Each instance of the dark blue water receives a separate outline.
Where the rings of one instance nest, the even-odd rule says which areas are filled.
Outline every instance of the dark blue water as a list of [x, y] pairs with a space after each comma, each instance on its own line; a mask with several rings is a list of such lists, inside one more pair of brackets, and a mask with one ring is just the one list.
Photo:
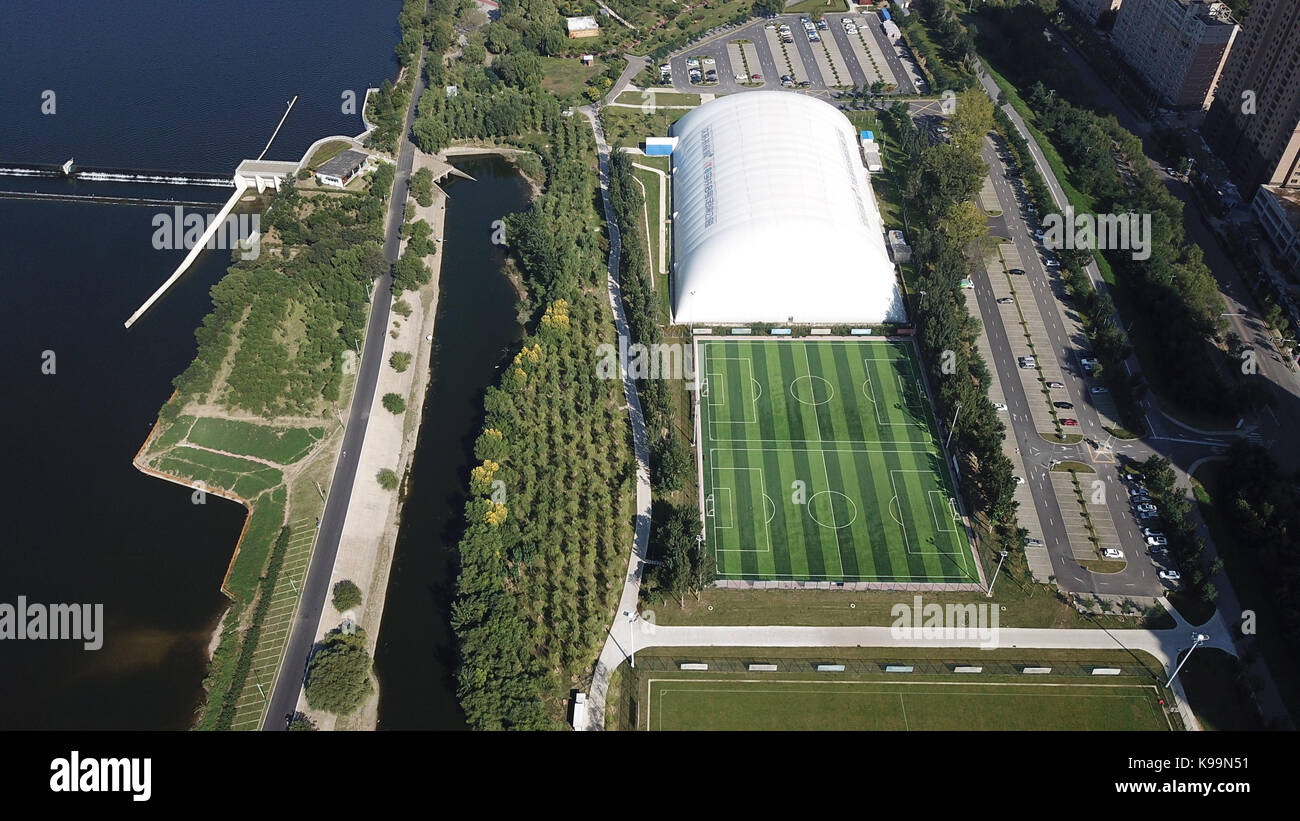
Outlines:
[[[218, 589], [244, 518], [244, 508], [210, 496], [204, 506], [192, 505], [189, 490], [144, 477], [130, 463], [171, 390], [170, 381], [194, 357], [193, 331], [210, 308], [208, 290], [228, 265], [222, 252], [206, 252], [160, 304], [128, 333], [121, 323], [171, 272], [183, 252], [154, 250], [150, 241], [155, 208], [0, 200], [0, 357], [4, 370], [4, 475], [0, 479], [0, 601], [103, 602], [107, 625], [104, 648], [92, 653], [66, 642], [0, 641], [0, 728], [185, 728], [201, 698], [206, 644], [225, 603]], [[359, 105], [365, 88], [395, 75], [398, 0], [277, 4], [244, 0], [208, 3], [3, 0], [0, 4], [0, 111], [5, 112], [0, 164], [57, 163], [71, 157], [87, 165], [231, 172], [238, 160], [259, 155], [294, 93], [300, 97], [267, 158], [295, 159], [318, 137], [361, 132], [360, 116], [342, 114], [340, 94], [355, 89]], [[137, 193], [164, 198], [220, 200], [221, 190], [159, 186]], [[115, 186], [55, 183], [47, 190], [114, 194]], [[40, 114], [44, 90], [56, 92], [56, 114]], [[55, 352], [56, 373], [41, 374], [44, 351]], [[0, 189], [28, 187], [0, 176]]]
[[411, 469], [375, 657], [375, 668], [380, 681], [379, 729], [466, 729], [465, 720], [455, 695], [454, 673], [457, 659], [449, 618], [456, 577], [455, 547], [463, 532], [468, 473], [473, 464], [473, 443], [482, 426], [484, 388], [498, 381], [500, 370], [520, 338], [514, 289], [501, 272], [505, 257], [502, 247], [491, 243], [493, 221], [528, 206], [528, 186], [511, 164], [493, 156], [457, 162], [475, 181], [452, 178], [444, 185], [450, 198], [446, 214], [439, 299], [429, 387]]

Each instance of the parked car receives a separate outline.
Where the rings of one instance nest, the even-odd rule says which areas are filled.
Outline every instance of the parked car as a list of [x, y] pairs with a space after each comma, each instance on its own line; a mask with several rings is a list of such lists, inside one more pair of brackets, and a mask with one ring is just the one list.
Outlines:
[[1055, 408], [1066, 410], [1074, 409], [1074, 405], [1070, 402], [1063, 402], [1053, 402]]
[[1117, 560], [1125, 558], [1121, 550], [1114, 548], [1103, 548], [1102, 553], [1103, 557], [1107, 559]]
[[1163, 537], [1165, 534], [1161, 531], [1154, 528], [1147, 527], [1142, 529], [1143, 536], [1150, 537], [1159, 536]]
[[1062, 425], [1069, 427], [1073, 427], [1078, 426], [1077, 420], [1072, 418], [1063, 418], [1060, 420]]
[[1159, 578], [1163, 580], [1176, 582], [1181, 580], [1181, 574], [1176, 570], [1161, 570], [1158, 574]]
[[1006, 404], [1002, 403], [994, 403], [993, 405], [996, 411], [1005, 411], [1008, 409]]
[[1013, 268], [1008, 271], [1009, 275], [1021, 276], [1025, 276], [1025, 270], [1017, 268]]
[[1149, 546], [1156, 547], [1163, 547], [1167, 546], [1167, 538], [1164, 536], [1149, 536], [1146, 538], [1146, 542]]
[[1040, 547], [1045, 545], [1042, 540], [1035, 538], [1025, 538], [1025, 546], [1029, 546]]
[[1047, 388], [1052, 389], [1064, 389], [1065, 385], [1061, 382], [1057, 381], [1049, 381], [1045, 383]]
[[1139, 502], [1136, 506], [1137, 511], [1141, 513], [1158, 514], [1158, 508], [1153, 504], [1149, 502]]
[[1130, 497], [1144, 496], [1149, 495], [1144, 487], [1137, 485], [1133, 485], [1128, 488], [1128, 493]]
[[1025, 478], [1018, 476], [1013, 476], [1016, 485], [1023, 485], [1025, 482]]
[[996, 300], [997, 304], [1014, 304], [1014, 299], [1010, 297], [1003, 297]]
[[1108, 389], [1103, 386], [1094, 386], [1089, 389], [1091, 394], [1101, 394], [1108, 393]]
[[1159, 515], [1158, 511], [1138, 511], [1138, 518], [1143, 520], [1158, 519]]
[[1088, 357], [1082, 357], [1080, 360], [1081, 364], [1086, 368], [1096, 367], [1099, 363], [1096, 358]]
[[1048, 268], [1059, 268], [1060, 264], [1059, 260], [1053, 258], [1045, 260], [1044, 265]]
[[755, 80], [758, 81], [763, 79], [762, 75], [757, 73], [751, 75], [751, 80]]

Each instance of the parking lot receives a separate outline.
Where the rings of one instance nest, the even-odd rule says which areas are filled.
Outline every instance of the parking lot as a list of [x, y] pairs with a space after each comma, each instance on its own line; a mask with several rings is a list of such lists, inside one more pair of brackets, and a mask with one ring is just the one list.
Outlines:
[[894, 86], [897, 93], [926, 92], [920, 70], [906, 46], [893, 44], [884, 33], [878, 16], [873, 13], [827, 14], [819, 24], [798, 15], [785, 15], [753, 22], [688, 47], [668, 58], [672, 86], [679, 91], [725, 94], [764, 88], [785, 88], [827, 97], [843, 89], [883, 83], [885, 87]]

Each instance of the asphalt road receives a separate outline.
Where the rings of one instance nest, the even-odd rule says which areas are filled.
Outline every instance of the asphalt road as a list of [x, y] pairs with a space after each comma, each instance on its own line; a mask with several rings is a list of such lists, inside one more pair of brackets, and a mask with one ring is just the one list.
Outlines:
[[[320, 619], [329, 592], [328, 588], [350, 500], [377, 382], [386, 330], [390, 313], [391, 275], [386, 272], [376, 283], [347, 424], [308, 569], [302, 585], [301, 596], [262, 726], [263, 730], [282, 731], [296, 708]], [[393, 192], [386, 219], [385, 255], [391, 263], [398, 259], [407, 188], [413, 162], [414, 146], [409, 137], [416, 105], [425, 85], [422, 73], [423, 53], [415, 68], [416, 80], [402, 133]]]

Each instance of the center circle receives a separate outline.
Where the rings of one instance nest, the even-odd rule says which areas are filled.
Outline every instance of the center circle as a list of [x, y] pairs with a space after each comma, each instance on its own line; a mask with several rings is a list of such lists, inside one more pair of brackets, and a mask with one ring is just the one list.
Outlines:
[[856, 520], [858, 512], [856, 505], [846, 494], [836, 491], [820, 491], [807, 500], [808, 512], [811, 518], [821, 526], [834, 529], [841, 529], [850, 525]]
[[825, 379], [819, 376], [809, 375], [795, 378], [790, 385], [790, 392], [795, 399], [805, 404], [814, 405], [824, 404], [833, 396], [834, 390], [832, 385]]

